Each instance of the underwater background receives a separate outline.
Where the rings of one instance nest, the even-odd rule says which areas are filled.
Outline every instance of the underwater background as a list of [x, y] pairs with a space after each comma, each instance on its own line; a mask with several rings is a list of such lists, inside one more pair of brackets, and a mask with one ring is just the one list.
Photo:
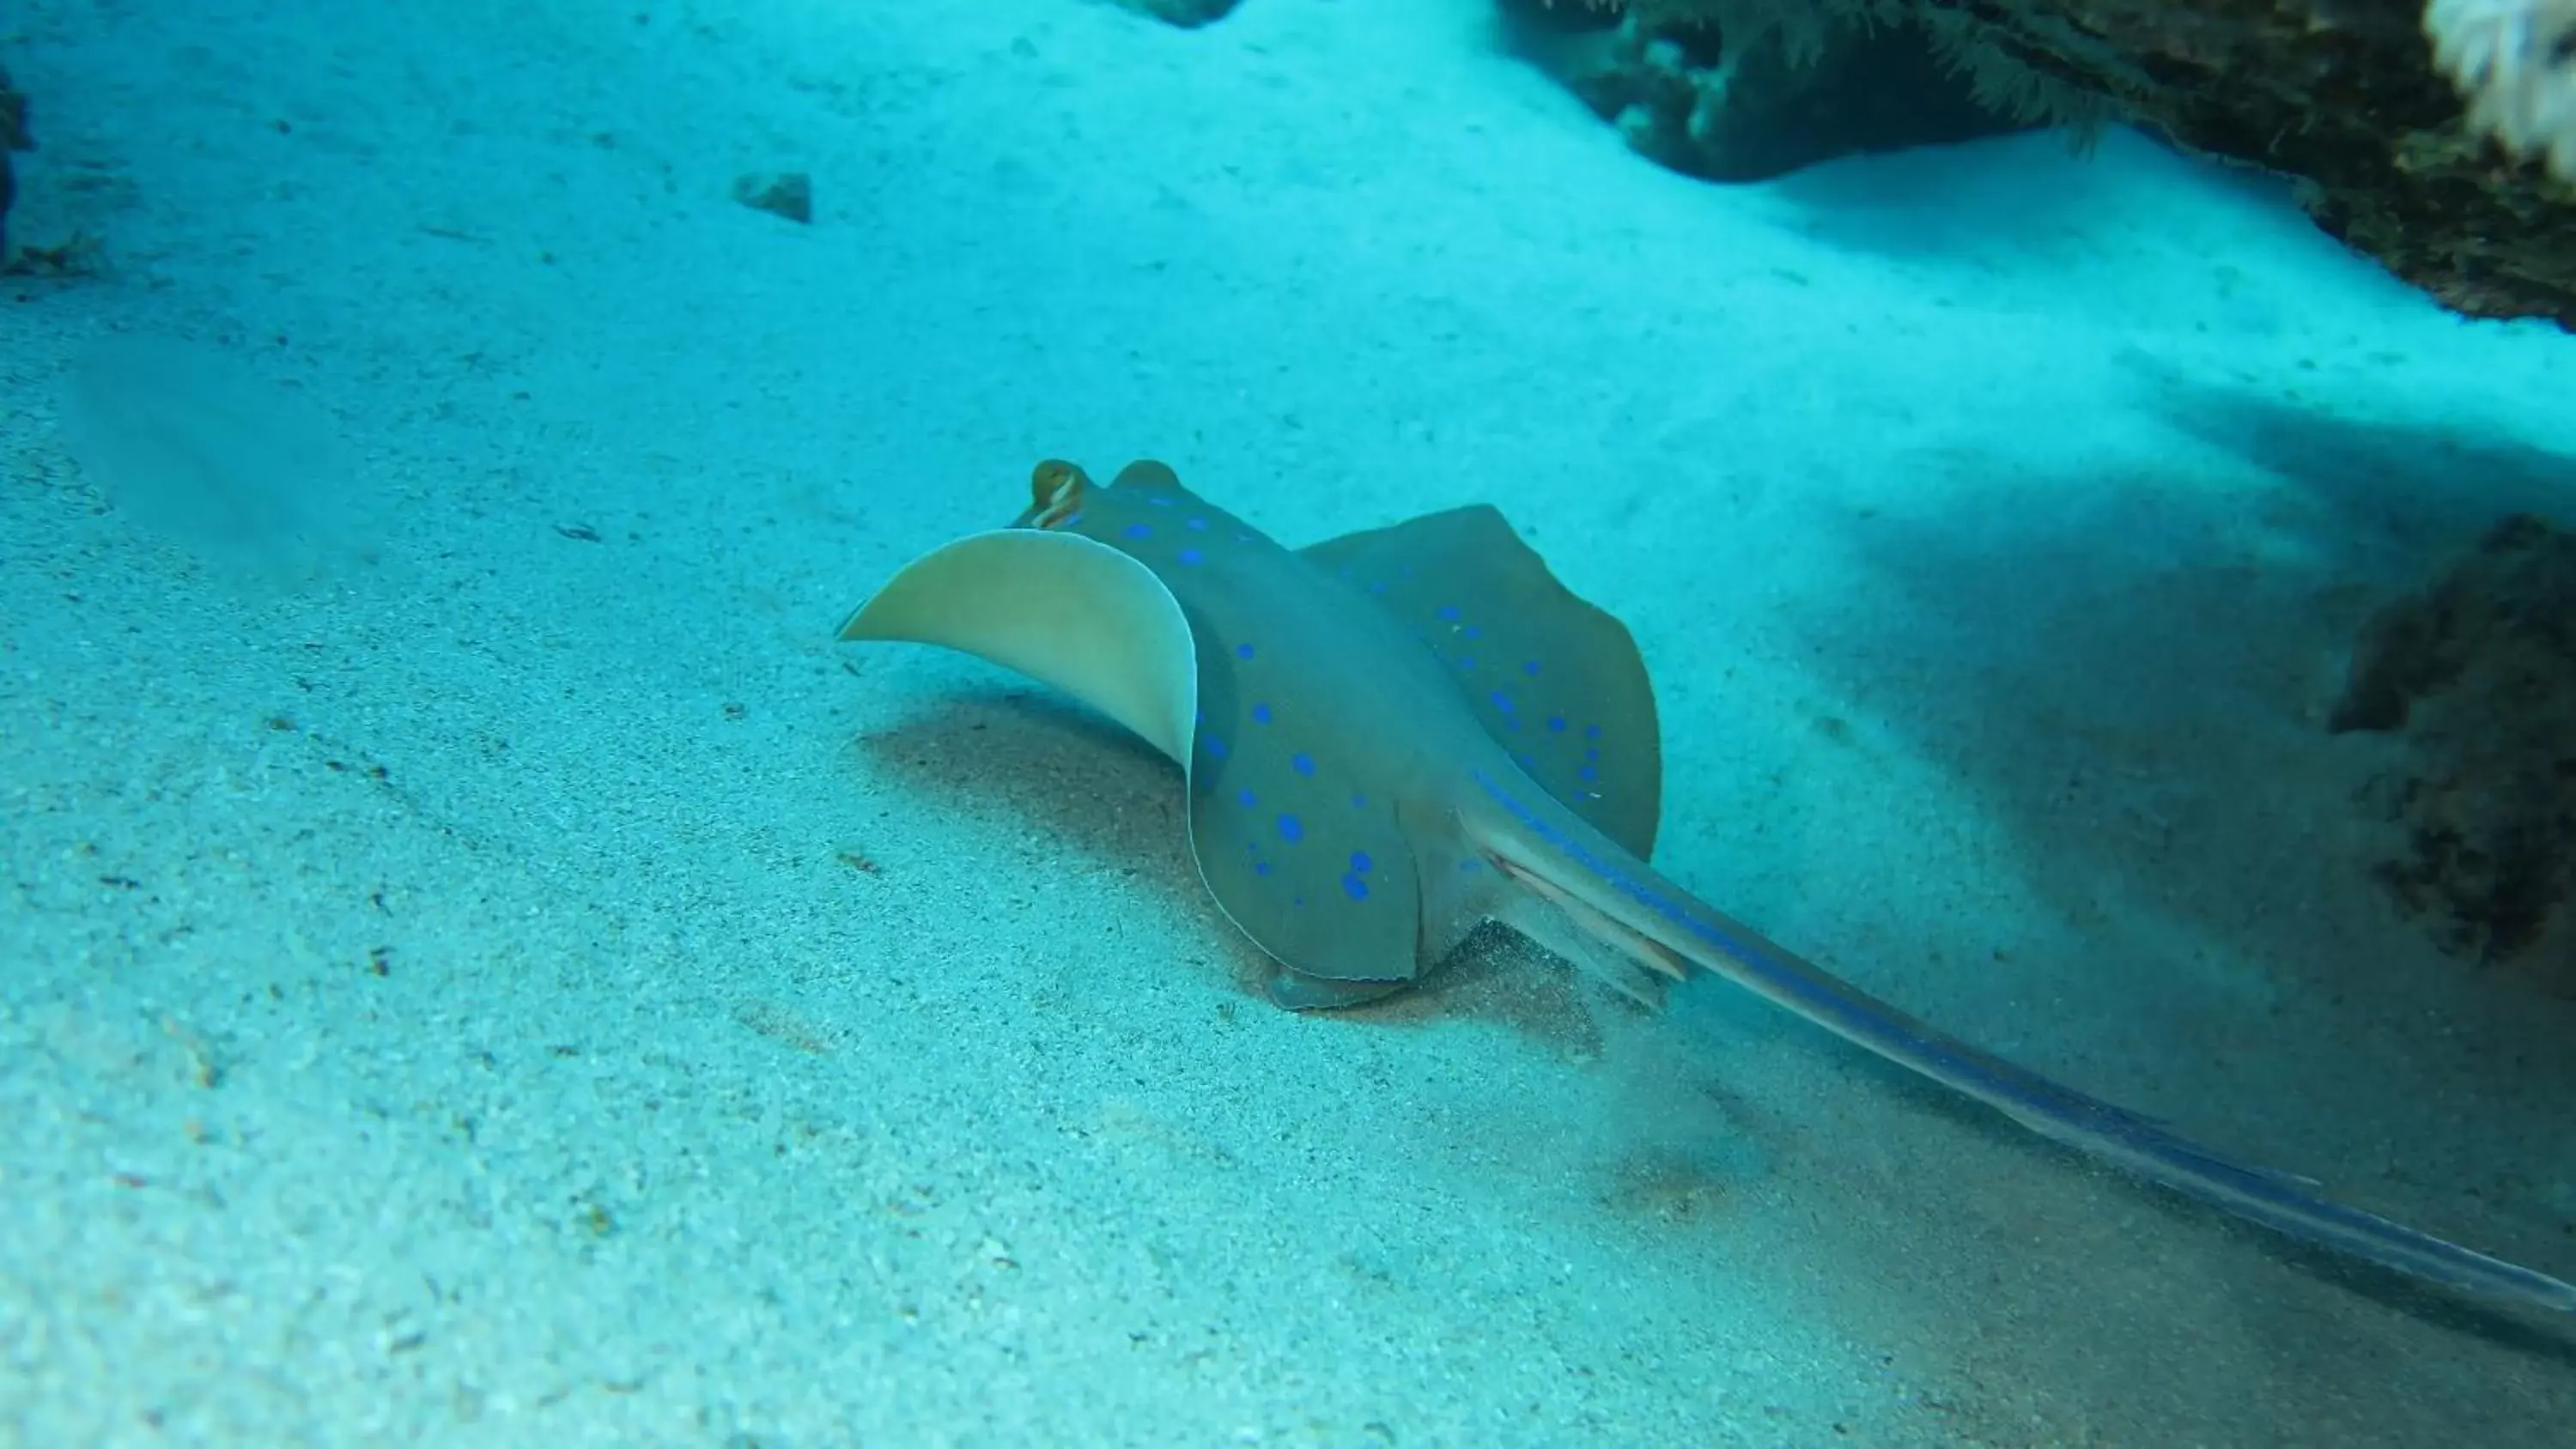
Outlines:
[[1024, 509], [1034, 462], [1165, 460], [1194, 491], [1293, 545], [1484, 501], [1638, 640], [1663, 731], [1662, 872], [1863, 986], [1973, 1041], [2367, 1208], [2550, 1273], [2576, 1271], [2576, 975], [2548, 951], [2466, 951], [2403, 889], [2415, 741], [2347, 724], [2359, 640], [2513, 513], [2568, 515], [2576, 345], [2548, 321], [2465, 321], [2317, 229], [2282, 180], [2193, 158], [2131, 129], [2017, 131], [1716, 183], [1649, 160], [1515, 43], [1491, 0], [1254, 0], [1198, 29], [1090, 0], [431, 0], [367, 7], [224, 0], [31, 0], [0, 16], [0, 60], [28, 109], [0, 299], [0, 1440], [8, 1443], [2296, 1445], [2570, 1443], [2576, 1330], [2319, 1255], [2054, 1149], [1716, 981], [1647, 1014], [1498, 930], [1406, 997], [1346, 1015], [1281, 1012], [1190, 862], [1180, 773], [1099, 715], [962, 654], [834, 642], [841, 619], [910, 558]]

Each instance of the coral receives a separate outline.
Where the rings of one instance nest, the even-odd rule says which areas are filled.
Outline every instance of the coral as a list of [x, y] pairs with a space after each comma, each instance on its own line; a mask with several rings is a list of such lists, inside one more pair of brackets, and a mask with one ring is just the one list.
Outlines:
[[2497, 140], [2517, 159], [2541, 154], [2558, 180], [2576, 180], [2576, 64], [2576, 0], [2431, 0], [2424, 15], [2424, 30], [2434, 44], [2437, 63], [2469, 99], [2469, 123]]

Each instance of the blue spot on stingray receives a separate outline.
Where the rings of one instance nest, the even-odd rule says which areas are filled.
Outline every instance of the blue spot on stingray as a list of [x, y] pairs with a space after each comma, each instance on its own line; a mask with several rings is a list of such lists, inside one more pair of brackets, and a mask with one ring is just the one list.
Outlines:
[[1464, 638], [1471, 640], [1481, 637], [1483, 632], [1480, 626], [1467, 626], [1462, 632]]
[[1587, 739], [1599, 739], [1603, 733], [1601, 725], [1596, 723], [1587, 726], [1584, 734]]
[[1077, 510], [1064, 518], [1056, 527], [1060, 529], [1070, 529], [1080, 522], [1083, 516], [1083, 511]]
[[1301, 752], [1291, 755], [1291, 767], [1301, 776], [1311, 778], [1317, 773], [1315, 763], [1310, 755]]
[[1365, 874], [1372, 869], [1373, 863], [1369, 855], [1364, 851], [1354, 851], [1349, 858], [1352, 872], [1356, 874]]
[[1207, 526], [1205, 518], [1192, 517], [1185, 522], [1184, 527], [1192, 531], [1204, 531]]
[[1228, 747], [1221, 738], [1202, 734], [1201, 743], [1212, 758], [1223, 759], [1228, 755]]
[[1537, 660], [1524, 661], [1522, 668], [1525, 675], [1535, 678], [1541, 673], [1541, 665]]
[[1385, 581], [1376, 581], [1368, 584], [1368, 592], [1372, 594], [1384, 594], [1389, 587]]
[[1254, 657], [1255, 649], [1251, 643], [1244, 643], [1236, 646], [1235, 653], [1239, 659], [1248, 660]]
[[1459, 861], [1458, 870], [1463, 873], [1472, 873], [1483, 867], [1484, 862], [1478, 859], [1471, 858]]
[[1354, 901], [1363, 901], [1369, 897], [1369, 889], [1365, 881], [1356, 874], [1347, 874], [1340, 880], [1345, 894]]
[[1490, 692], [1489, 699], [1498, 710], [1508, 714], [1516, 707], [1510, 697], [1503, 690], [1495, 690]]
[[1447, 621], [1457, 621], [1461, 616], [1461, 612], [1456, 606], [1444, 605], [1435, 609], [1436, 616]]
[[1131, 523], [1122, 530], [1123, 535], [1131, 539], [1144, 539], [1151, 536], [1152, 530], [1150, 525], [1142, 523]]
[[1237, 796], [1239, 803], [1248, 809], [1256, 804], [1256, 798], [1254, 792], [1246, 788], [1238, 791]]
[[1300, 841], [1304, 833], [1302, 822], [1295, 814], [1283, 813], [1277, 819], [1277, 829], [1283, 840], [1293, 843]]
[[1271, 723], [1273, 718], [1271, 707], [1266, 703], [1257, 702], [1252, 707], [1250, 713], [1251, 717], [1254, 721], [1265, 725]]
[[1367, 805], [1367, 798], [1364, 793], [1354, 793], [1351, 799], [1352, 807], [1364, 809]]
[[1580, 767], [1578, 771], [1579, 778], [1587, 782], [1596, 781], [1599, 777], [1599, 770], [1593, 765], [1587, 764]]
[[1547, 728], [1554, 732], [1564, 732], [1568, 726], [1567, 720], [1561, 715], [1551, 715], [1547, 721]]
[[1254, 873], [1258, 876], [1266, 876], [1270, 874], [1272, 867], [1268, 862], [1257, 862], [1254, 867]]
[[1204, 557], [1200, 550], [1193, 548], [1183, 548], [1177, 555], [1178, 561], [1185, 566], [1196, 566], [1204, 562]]
[[1525, 771], [1535, 770], [1536, 766], [1535, 760], [1525, 752], [1515, 752], [1511, 757], [1514, 763]]
[[1583, 758], [1589, 761], [1596, 761], [1601, 757], [1598, 748], [1588, 747], [1583, 751]]

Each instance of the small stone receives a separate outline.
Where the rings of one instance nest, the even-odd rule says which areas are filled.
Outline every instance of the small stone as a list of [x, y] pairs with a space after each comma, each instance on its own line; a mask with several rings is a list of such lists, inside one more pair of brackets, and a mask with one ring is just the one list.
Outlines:
[[733, 188], [734, 198], [743, 205], [771, 213], [802, 225], [812, 221], [812, 196], [810, 175], [802, 172], [776, 173], [747, 173], [737, 178]]
[[1239, 0], [1121, 0], [1127, 6], [1179, 27], [1194, 28], [1206, 25], [1224, 17], [1234, 9]]

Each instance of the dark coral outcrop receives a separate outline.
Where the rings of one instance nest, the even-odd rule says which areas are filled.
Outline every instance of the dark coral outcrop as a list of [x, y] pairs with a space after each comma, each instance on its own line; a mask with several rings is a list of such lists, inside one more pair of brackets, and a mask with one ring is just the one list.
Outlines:
[[2576, 538], [2529, 514], [2498, 523], [2474, 550], [2425, 591], [2391, 605], [2370, 622], [2331, 722], [2334, 729], [2403, 732], [2408, 762], [2376, 783], [2371, 798], [2399, 826], [2404, 844], [2379, 869], [2403, 906], [2431, 923], [2445, 948], [2477, 959], [2523, 965], [2560, 994], [2576, 995], [2576, 926], [2565, 907], [2576, 890]]
[[1686, 174], [1717, 181], [1759, 181], [1837, 157], [1976, 138], [2015, 129], [2017, 121], [1976, 99], [1970, 79], [1946, 62], [1910, 27], [1869, 29], [1834, 27], [1816, 32], [1813, 47], [1766, 36], [1760, 44], [1728, 46], [1718, 22], [1687, 11], [1648, 11], [1562, 0], [1502, 0], [1510, 37], [1519, 51], [1560, 80], [1643, 155]]
[[[2087, 121], [2082, 96], [2189, 151], [2257, 166], [2297, 179], [2300, 202], [2322, 228], [2463, 315], [2546, 318], [2576, 328], [2576, 187], [2509, 158], [2465, 122], [2462, 99], [2436, 65], [2419, 0], [1497, 0], [1525, 26], [1536, 13], [1574, 11], [1627, 27], [1645, 43], [1668, 38], [1718, 80], [1697, 85], [1694, 104], [1723, 99], [1750, 56], [1724, 57], [1729, 40], [1776, 46], [1785, 32], [1810, 61], [1872, 36], [1906, 33], [1992, 105], [2030, 118]], [[1870, 103], [1875, 71], [1830, 81], [1851, 104]], [[1944, 139], [1956, 125], [1937, 105], [1925, 110], [1918, 140]], [[1769, 108], [1778, 85], [1744, 86], [1742, 103]]]

